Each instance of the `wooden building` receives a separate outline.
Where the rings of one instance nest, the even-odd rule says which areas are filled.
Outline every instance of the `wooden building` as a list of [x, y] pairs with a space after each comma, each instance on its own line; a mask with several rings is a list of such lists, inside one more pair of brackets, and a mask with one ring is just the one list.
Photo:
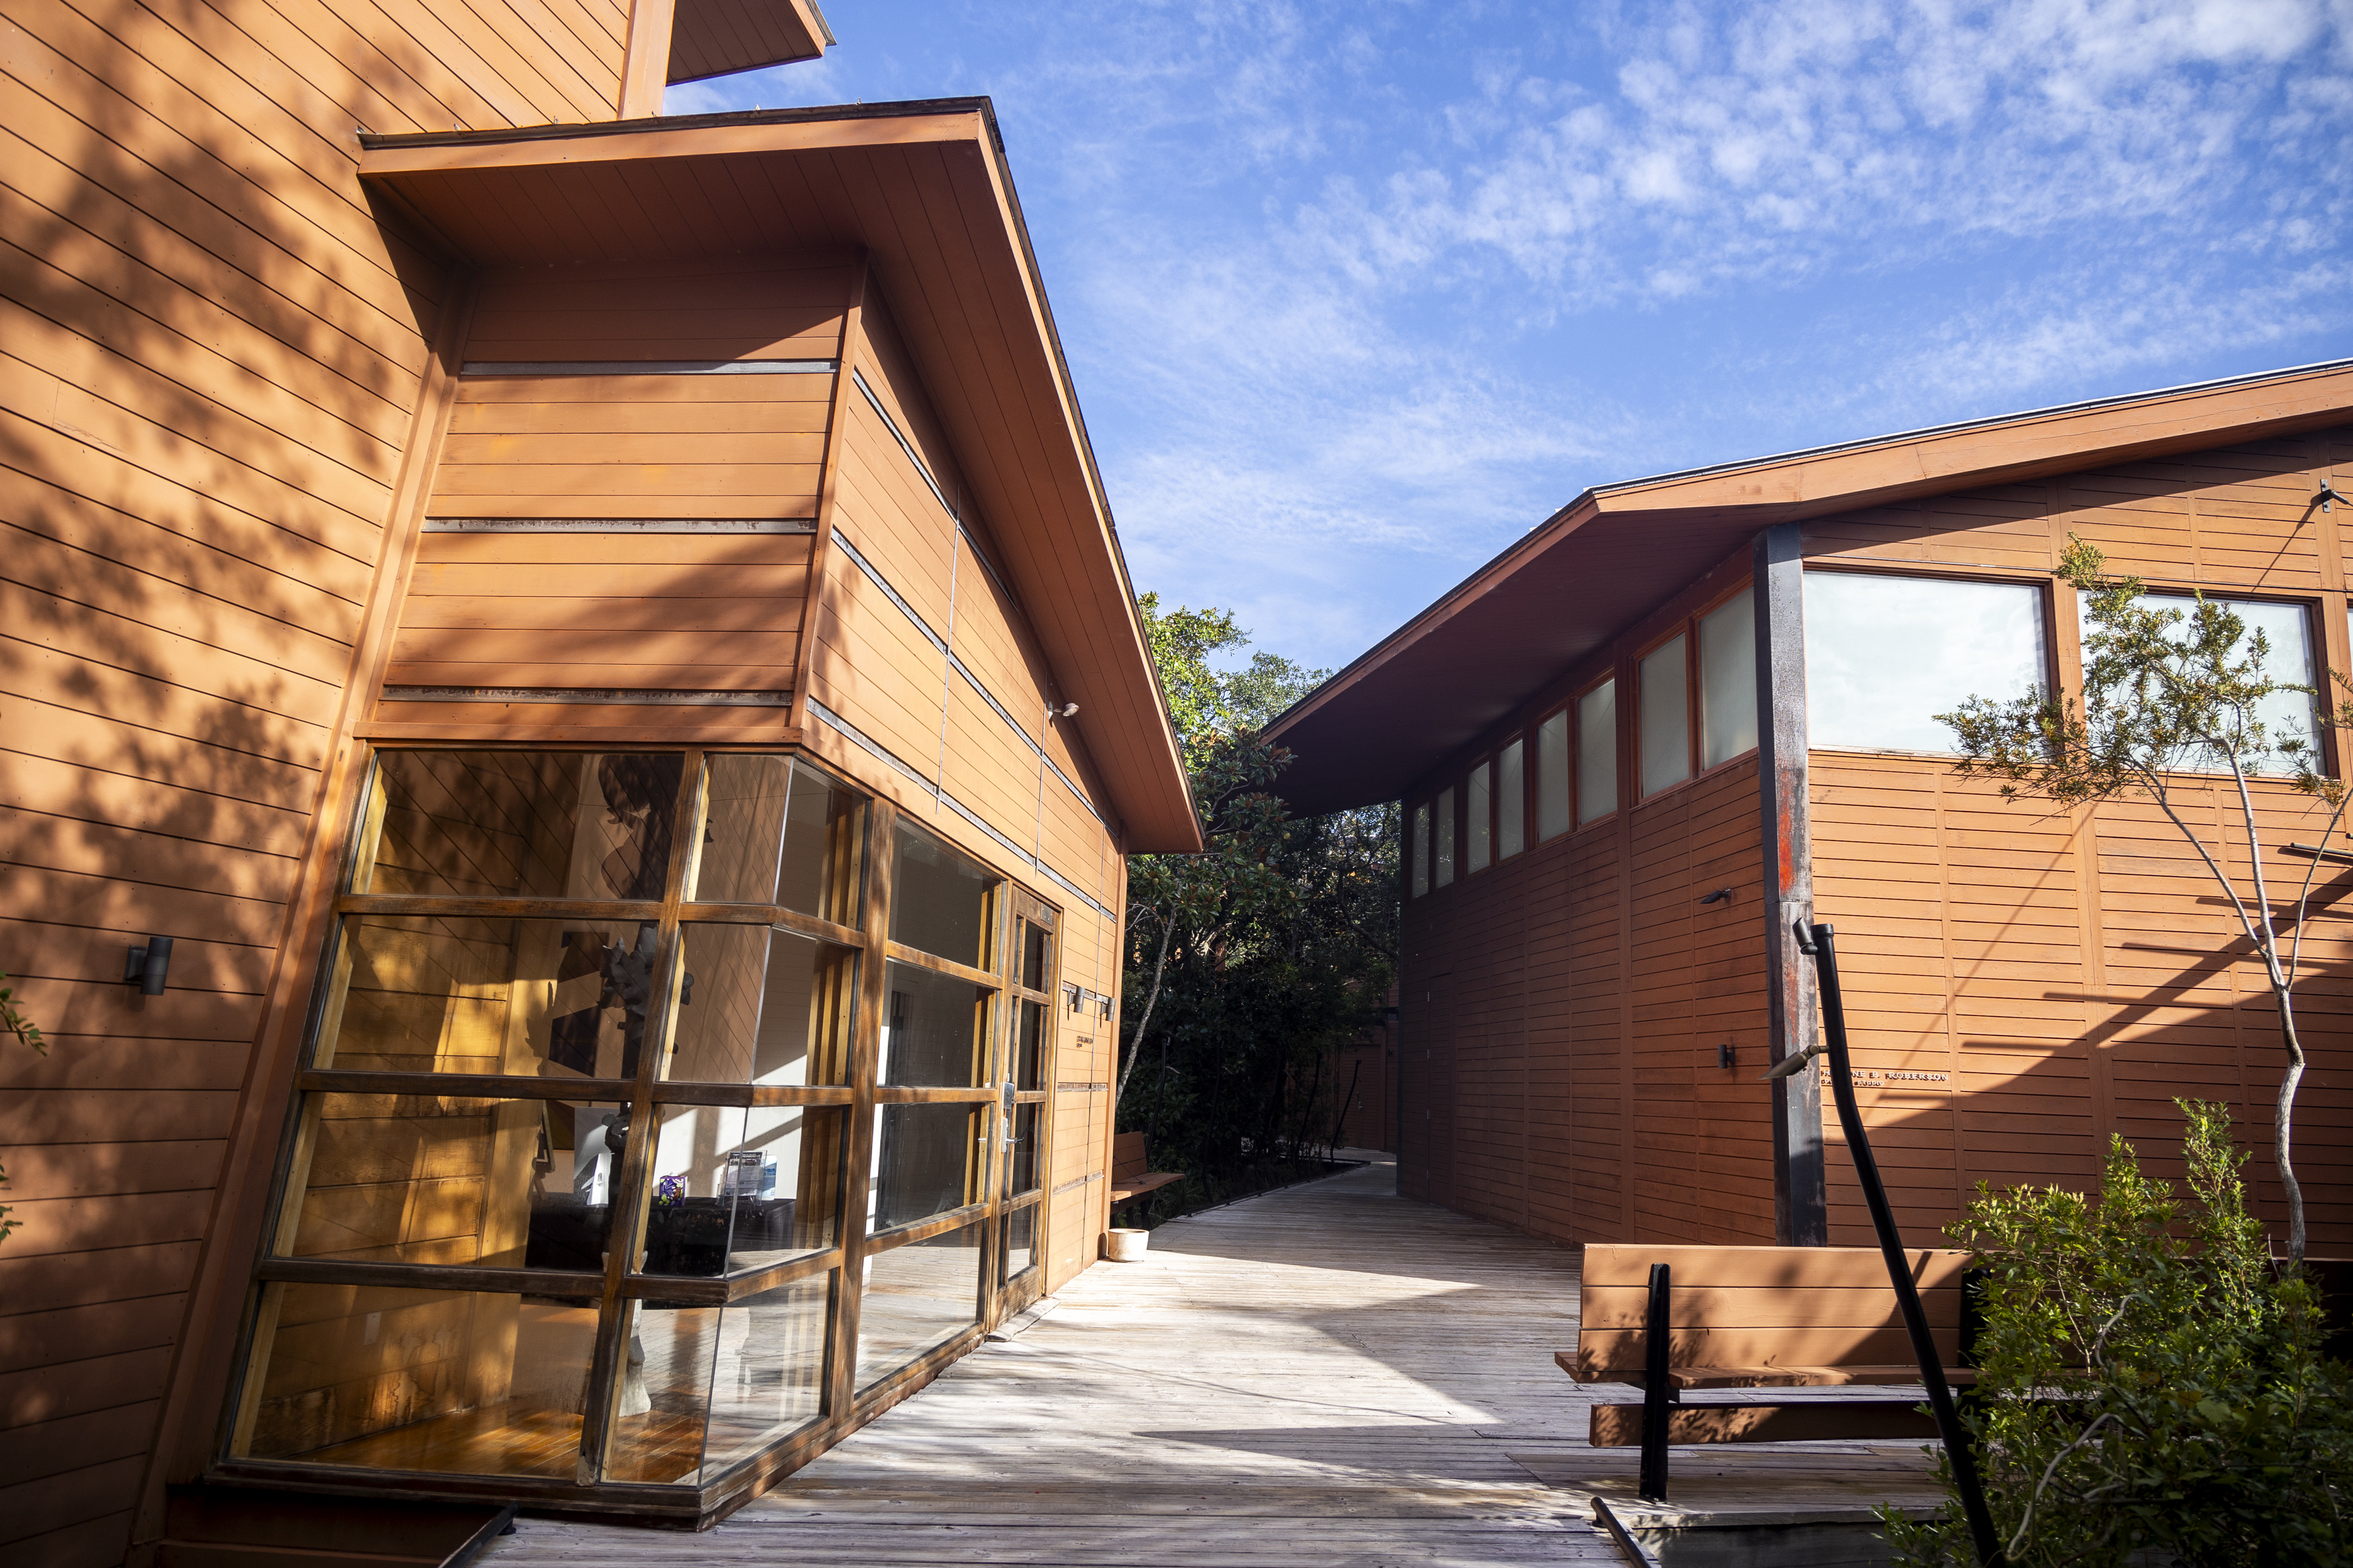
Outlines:
[[686, 1524], [710, 1520], [917, 1387], [1007, 1314], [1091, 1263], [1104, 1218], [1125, 852], [1198, 848], [1198, 827], [992, 112], [985, 99], [658, 120], [662, 83], [817, 55], [830, 39], [807, 0], [537, 0], [498, 8], [332, 0], [227, 8], [193, 0], [6, 0], [0, 517], [7, 526], [0, 957], [50, 1051], [0, 1051], [0, 1143], [15, 1232], [0, 1244], [0, 1560], [30, 1566], [152, 1559], [168, 1485], [199, 1481], [499, 1498]]
[[[2051, 574], [2072, 531], [2161, 593], [2223, 597], [2270, 634], [2275, 670], [2305, 682], [2348, 670], [2347, 509], [2321, 503], [2323, 487], [2353, 489], [2353, 363], [2338, 363], [1722, 466], [1589, 490], [1308, 697], [1270, 731], [1298, 757], [1280, 786], [1300, 811], [1404, 801], [1401, 1178], [1406, 1192], [1562, 1240], [1867, 1245], [1870, 1230], [1817, 1067], [1771, 1087], [1759, 1073], [1817, 1031], [1812, 971], [1788, 937], [1799, 917], [1836, 927], [1862, 1103], [1903, 1224], [1920, 1241], [1954, 1216], [1978, 1182], [2092, 1184], [2110, 1133], [2124, 1133], [2163, 1171], [2179, 1144], [2177, 1095], [2226, 1100], [2256, 1155], [2248, 1171], [2269, 1219], [2284, 1211], [2266, 1150], [2283, 1058], [2267, 986], [2195, 853], [2147, 802], [2056, 814], [1957, 776], [1939, 710], [2043, 684], [2080, 694], [2078, 608]], [[2330, 864], [2317, 877], [2298, 1014], [2312, 1061], [2300, 1098], [2297, 1163], [2316, 1252], [2353, 1243], [2353, 873]], [[2292, 901], [2327, 811], [2281, 780], [2255, 784], [2274, 895]], [[2220, 844], [2236, 795], [2190, 778], [2183, 791]], [[2352, 735], [2319, 735], [2340, 775]], [[2276, 722], [2312, 724], [2292, 700]]]

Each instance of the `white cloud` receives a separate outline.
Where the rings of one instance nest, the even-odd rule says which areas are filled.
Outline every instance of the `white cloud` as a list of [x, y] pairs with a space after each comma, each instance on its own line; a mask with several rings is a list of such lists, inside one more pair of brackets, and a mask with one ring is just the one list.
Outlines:
[[821, 65], [670, 92], [671, 110], [992, 92], [1138, 582], [1173, 598], [1232, 605], [1269, 646], [1315, 663], [1341, 663], [1590, 482], [2301, 358], [2353, 335], [2353, 0], [1790, 0], [1563, 7], [1533, 0], [1140, 0], [1116, 8], [1057, 0], [1018, 11], [954, 0], [895, 27], [922, 0], [841, 0], [843, 47]]

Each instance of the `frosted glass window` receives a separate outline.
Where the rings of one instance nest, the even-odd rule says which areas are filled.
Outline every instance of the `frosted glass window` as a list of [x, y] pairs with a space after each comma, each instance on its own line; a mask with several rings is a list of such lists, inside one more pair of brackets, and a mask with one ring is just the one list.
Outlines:
[[2044, 687], [2047, 666], [2040, 586], [1909, 576], [1809, 571], [1803, 579], [1810, 742], [1812, 746], [1952, 754], [1954, 733], [1933, 715], [1955, 710], [1971, 695], [2006, 700]]
[[1500, 752], [1497, 765], [1496, 804], [1497, 859], [1508, 858], [1525, 848], [1525, 819], [1524, 743], [1515, 739]]
[[1451, 787], [1440, 793], [1437, 803], [1435, 884], [1440, 887], [1450, 886], [1455, 876], [1456, 835], [1455, 791]]
[[1579, 823], [1591, 822], [1616, 810], [1618, 777], [1616, 749], [1617, 729], [1614, 679], [1584, 694], [1577, 702], [1577, 813]]
[[1429, 847], [1430, 808], [1425, 804], [1415, 807], [1409, 845], [1410, 865], [1409, 876], [1412, 897], [1424, 896], [1430, 889]]
[[1757, 748], [1754, 600], [1746, 591], [1701, 619], [1699, 627], [1702, 720], [1702, 767], [1712, 767]]
[[1645, 798], [1687, 779], [1691, 773], [1686, 637], [1680, 636], [1643, 658], [1639, 664], [1639, 750], [1641, 795]]
[[1566, 710], [1545, 721], [1538, 730], [1536, 749], [1537, 796], [1537, 835], [1539, 841], [1549, 840], [1571, 826], [1569, 778], [1568, 715]]
[[[2254, 632], [2263, 632], [2268, 645], [2263, 672], [2272, 679], [2308, 686], [2316, 684], [2310, 640], [2309, 618], [2303, 605], [2273, 602], [2212, 599], [2240, 616], [2246, 628], [2232, 655], [2242, 657]], [[2309, 747], [2318, 743], [2311, 695], [2302, 692], [2276, 692], [2258, 707], [2257, 717], [2264, 725], [2268, 743], [2275, 749], [2283, 740], [2297, 739]], [[2174, 628], [2176, 637], [2186, 637], [2197, 602], [2193, 595], [2143, 595], [2142, 604], [2149, 608], [2181, 611], [2184, 621]], [[2202, 751], [2184, 758], [2180, 765], [2186, 770], [2228, 772], [2228, 761], [2219, 753], [2207, 755]], [[2292, 774], [2296, 769], [2287, 759], [2274, 755], [2249, 771]], [[2087, 600], [2078, 595], [2079, 617], [2088, 609]]]
[[1467, 784], [1466, 845], [1468, 871], [1476, 872], [1486, 868], [1492, 860], [1492, 776], [1490, 764], [1483, 762], [1472, 771]]

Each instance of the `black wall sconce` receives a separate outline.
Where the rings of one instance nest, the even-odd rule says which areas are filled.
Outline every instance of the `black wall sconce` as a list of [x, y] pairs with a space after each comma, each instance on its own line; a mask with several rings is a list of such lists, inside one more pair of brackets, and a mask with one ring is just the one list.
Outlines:
[[123, 977], [124, 984], [136, 984], [142, 995], [160, 995], [165, 989], [174, 939], [165, 936], [151, 936], [144, 946], [133, 946], [127, 950]]
[[1736, 1047], [1730, 1043], [1721, 1043], [1718, 1047], [1719, 1068], [1729, 1070], [1735, 1068], [1736, 1060]]
[[1729, 901], [1733, 898], [1734, 889], [1730, 887], [1725, 887], [1707, 894], [1699, 900], [1703, 906]]

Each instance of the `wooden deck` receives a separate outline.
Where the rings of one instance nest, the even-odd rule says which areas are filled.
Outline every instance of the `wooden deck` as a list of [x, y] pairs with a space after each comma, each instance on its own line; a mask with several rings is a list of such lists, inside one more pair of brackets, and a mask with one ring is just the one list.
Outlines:
[[[1584, 1445], [1589, 1391], [1558, 1374], [1551, 1353], [1576, 1342], [1577, 1253], [1394, 1194], [1394, 1166], [1385, 1163], [1161, 1226], [1143, 1264], [1096, 1266], [1066, 1288], [1043, 1316], [965, 1359], [936, 1383], [704, 1535], [681, 1535], [533, 1519], [483, 1560], [505, 1568], [581, 1562], [1215, 1565], [1226, 1568], [1621, 1562], [1589, 1522], [1591, 1493], [1630, 1498], [1635, 1455]], [[1694, 1503], [1724, 1509], [1832, 1500], [1823, 1464], [1851, 1471], [1875, 1497], [1917, 1475], [1917, 1454], [1863, 1445], [1819, 1445], [1820, 1457], [1678, 1449]]]

